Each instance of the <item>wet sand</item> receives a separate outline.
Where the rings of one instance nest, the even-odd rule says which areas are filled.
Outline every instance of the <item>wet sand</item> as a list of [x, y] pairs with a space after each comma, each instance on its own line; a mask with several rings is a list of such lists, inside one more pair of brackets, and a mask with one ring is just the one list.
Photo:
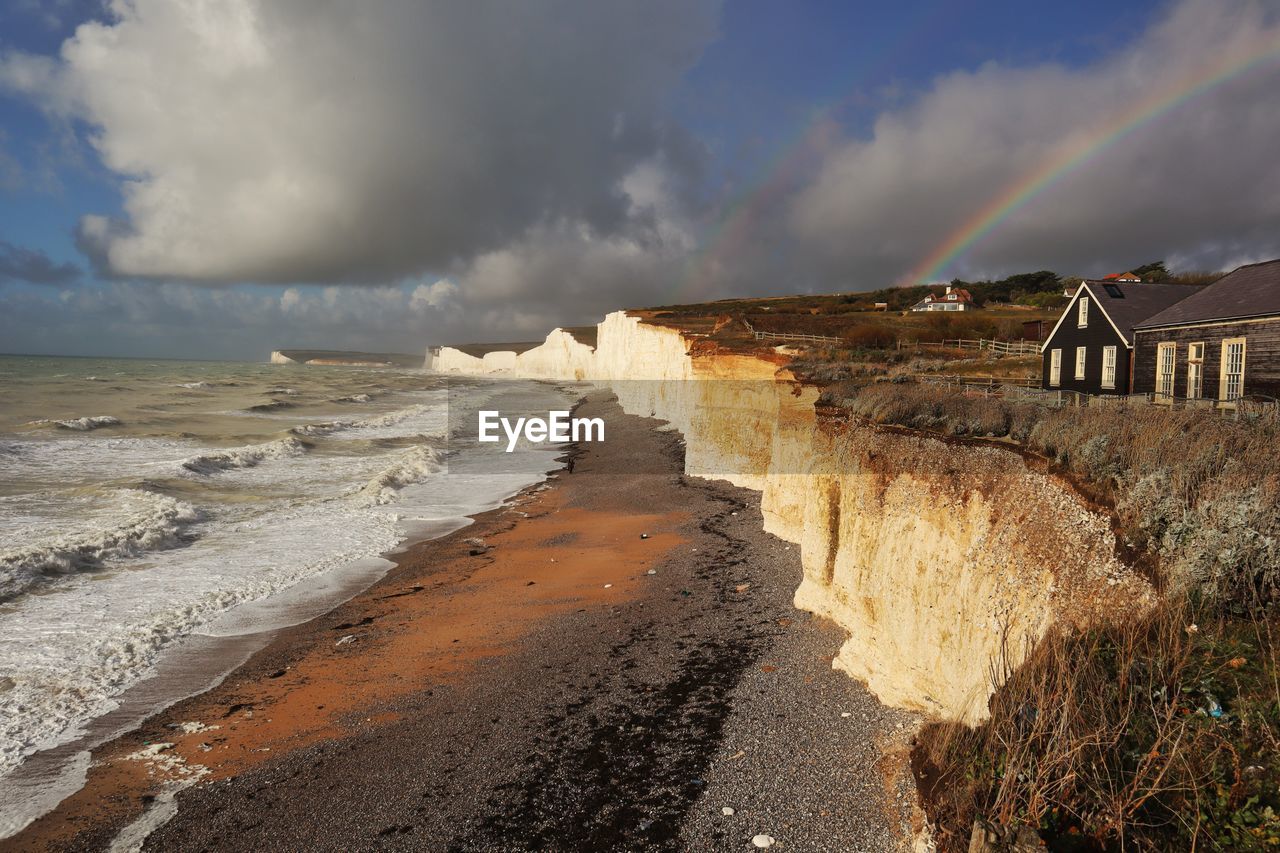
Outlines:
[[103, 850], [117, 838], [157, 850], [368, 849], [512, 850], [529, 849], [751, 849], [751, 837], [767, 833], [789, 850], [898, 850], [912, 819], [904, 754], [913, 719], [883, 708], [861, 686], [829, 667], [843, 636], [833, 626], [790, 607], [800, 574], [798, 549], [762, 533], [757, 496], [744, 490], [683, 477], [679, 435], [654, 429], [656, 422], [624, 415], [604, 394], [595, 394], [579, 413], [607, 418], [607, 441], [578, 448], [569, 469], [452, 535], [412, 547], [382, 581], [322, 618], [287, 630], [217, 687], [171, 708], [96, 751], [86, 788], [0, 847], [7, 849]]

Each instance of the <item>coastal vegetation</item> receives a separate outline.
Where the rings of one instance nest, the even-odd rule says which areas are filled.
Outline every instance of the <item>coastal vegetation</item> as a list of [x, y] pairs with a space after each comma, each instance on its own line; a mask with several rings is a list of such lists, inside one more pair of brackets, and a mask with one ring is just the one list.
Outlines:
[[[1005, 660], [991, 671], [990, 718], [974, 728], [958, 722], [933, 722], [922, 729], [912, 758], [940, 850], [968, 850], [975, 824], [1008, 843], [1021, 827], [1033, 829], [1054, 850], [1276, 849], [1280, 844], [1280, 679], [1277, 675], [1280, 568], [1280, 420], [1268, 409], [1228, 419], [1215, 411], [1144, 406], [1063, 408], [926, 381], [933, 376], [989, 377], [992, 381], [1039, 376], [1040, 359], [959, 351], [940, 342], [957, 338], [1016, 339], [1031, 307], [1055, 308], [1061, 303], [1062, 281], [1032, 276], [1028, 293], [1009, 281], [995, 287], [965, 283], [989, 308], [975, 314], [916, 316], [870, 311], [872, 303], [896, 296], [889, 292], [813, 310], [781, 306], [761, 321], [759, 308], [740, 307], [756, 328], [813, 333], [834, 327], [832, 316], [845, 319], [840, 345], [803, 347], [789, 365], [797, 377], [822, 389], [819, 405], [866, 421], [955, 437], [1007, 442], [1038, 458], [1113, 516], [1122, 555], [1164, 591], [1160, 605], [1147, 613], [1119, 613], [1082, 633], [1054, 628], [1019, 665]], [[1196, 285], [1217, 278], [1212, 272], [1173, 276], [1156, 263], [1134, 270], [1139, 275]], [[923, 294], [903, 292], [888, 307], [895, 310]]]
[[1059, 850], [1274, 849], [1280, 842], [1280, 711], [1275, 617], [1280, 606], [1280, 463], [1275, 456], [1280, 424], [1272, 415], [1236, 421], [1207, 410], [1167, 410], [1158, 407], [1052, 408], [990, 396], [969, 396], [934, 384], [881, 382], [849, 390], [838, 401], [849, 413], [867, 420], [964, 437], [1004, 439], [1035, 453], [1114, 514], [1121, 548], [1165, 590], [1164, 602], [1152, 613], [1124, 613], [1079, 635], [1054, 630], [1022, 665], [992, 672], [991, 719], [974, 729], [957, 723], [933, 723], [921, 731], [913, 761], [942, 849], [965, 849], [975, 819], [1000, 827], [1033, 826]]

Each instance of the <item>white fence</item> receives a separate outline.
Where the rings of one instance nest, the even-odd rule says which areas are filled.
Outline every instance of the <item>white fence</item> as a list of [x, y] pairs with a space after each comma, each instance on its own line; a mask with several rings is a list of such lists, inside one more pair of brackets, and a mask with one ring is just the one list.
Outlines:
[[842, 343], [841, 339], [837, 337], [794, 333], [777, 333], [752, 330], [755, 340], [786, 340], [828, 345], [838, 345]]
[[[943, 341], [939, 344], [944, 347], [985, 351], [1003, 355], [1033, 355], [1040, 353], [1040, 344], [1033, 341], [1005, 341], [982, 339], [952, 339]], [[755, 340], [787, 340], [834, 346], [844, 343], [840, 337], [795, 333], [781, 333], [752, 330]], [[919, 342], [911, 345], [920, 346], [930, 346], [929, 342]], [[901, 348], [904, 342], [900, 340], [897, 345]]]
[[1041, 345], [1038, 341], [1005, 341], [982, 339], [951, 339], [942, 341], [942, 346], [948, 347], [986, 351], [1007, 355], [1030, 355], [1039, 354]]

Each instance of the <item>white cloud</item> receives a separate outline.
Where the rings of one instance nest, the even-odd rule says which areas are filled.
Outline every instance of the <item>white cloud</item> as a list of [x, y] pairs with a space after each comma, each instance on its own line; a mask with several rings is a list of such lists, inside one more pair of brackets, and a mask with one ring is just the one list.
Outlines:
[[27, 93], [61, 116], [82, 118], [96, 129], [93, 141], [107, 167], [124, 177], [125, 221], [86, 215], [81, 226], [82, 245], [114, 274], [220, 282], [388, 282], [502, 248], [544, 222], [573, 221], [606, 236], [629, 227], [628, 201], [618, 184], [639, 164], [670, 148], [674, 163], [690, 164], [691, 141], [663, 119], [663, 99], [715, 33], [717, 0], [545, 0], [536, 4], [473, 0], [455, 3], [316, 4], [307, 0], [113, 0], [109, 21], [85, 23], [63, 46], [59, 60], [11, 53], [0, 60], [0, 84]]
[[279, 306], [282, 311], [287, 313], [296, 310], [302, 302], [302, 297], [300, 291], [295, 287], [289, 287], [281, 295], [279, 302]]
[[417, 311], [429, 308], [438, 309], [451, 305], [458, 295], [458, 287], [452, 282], [447, 279], [441, 279], [432, 284], [419, 284], [412, 293], [409, 306]]
[[1280, 172], [1275, 167], [1274, 140], [1280, 137], [1280, 23], [1280, 6], [1260, 0], [1226, 3], [1190, 0], [1175, 7], [1132, 46], [1081, 70], [1052, 64], [1028, 69], [994, 65], [945, 75], [907, 107], [879, 115], [870, 138], [847, 139], [827, 156], [818, 175], [793, 201], [786, 227], [803, 255], [827, 281], [852, 281], [870, 287], [893, 283], [1004, 190], [1036, 172], [1060, 150], [1089, 147], [1164, 92], [1189, 90], [1225, 59], [1237, 60], [1268, 46], [1272, 54], [1256, 67], [1206, 91], [1101, 150], [1019, 210], [971, 248], [953, 272], [974, 274], [1041, 268], [1100, 274], [1123, 265], [1174, 256], [1187, 265], [1219, 267], [1243, 256], [1280, 254]]

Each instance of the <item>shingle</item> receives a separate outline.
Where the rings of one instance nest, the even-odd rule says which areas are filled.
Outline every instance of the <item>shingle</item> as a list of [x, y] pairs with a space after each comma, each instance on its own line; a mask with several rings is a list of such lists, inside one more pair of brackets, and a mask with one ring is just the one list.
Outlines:
[[1280, 314], [1280, 259], [1240, 267], [1186, 299], [1139, 322], [1139, 328], [1186, 324]]
[[1127, 343], [1133, 343], [1133, 328], [1151, 317], [1202, 292], [1205, 288], [1198, 286], [1145, 283], [1123, 283], [1093, 280], [1086, 282], [1095, 299], [1122, 334]]

